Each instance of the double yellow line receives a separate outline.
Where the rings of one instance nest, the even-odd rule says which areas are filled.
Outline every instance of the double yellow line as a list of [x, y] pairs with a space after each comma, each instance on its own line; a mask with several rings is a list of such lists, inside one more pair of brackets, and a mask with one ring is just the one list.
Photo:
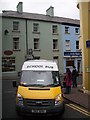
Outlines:
[[68, 106], [73, 109], [89, 117], [90, 117], [90, 112], [89, 112], [86, 110], [80, 107], [73, 104], [66, 104], [66, 106]]

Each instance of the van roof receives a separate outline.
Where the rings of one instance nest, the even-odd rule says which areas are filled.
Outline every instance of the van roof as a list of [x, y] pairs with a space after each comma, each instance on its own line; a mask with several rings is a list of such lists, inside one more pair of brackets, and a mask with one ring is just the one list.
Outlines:
[[25, 70], [29, 70], [42, 71], [58, 71], [58, 67], [56, 62], [52, 60], [27, 60], [29, 61], [25, 61], [22, 67], [22, 71]]

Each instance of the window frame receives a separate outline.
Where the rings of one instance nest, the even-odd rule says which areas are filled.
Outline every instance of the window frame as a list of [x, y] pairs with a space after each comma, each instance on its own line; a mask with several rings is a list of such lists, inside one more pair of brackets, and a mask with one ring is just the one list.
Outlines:
[[[34, 38], [33, 41], [34, 45], [33, 43], [34, 47], [34, 50], [40, 50], [39, 47], [40, 42], [39, 44], [40, 40], [40, 38]], [[35, 47], [36, 45], [36, 49]], [[38, 41], [35, 41], [36, 40]]]
[[[79, 40], [76, 40], [76, 50], [79, 50]], [[78, 43], [78, 44], [77, 45], [77, 43]]]
[[65, 26], [65, 34], [70, 34], [70, 27], [69, 26]]
[[[19, 31], [19, 23], [20, 25], [19, 21], [13, 21], [13, 31]], [[16, 25], [16, 23], [17, 23], [17, 24]]]
[[15, 71], [16, 69], [16, 65], [15, 64], [16, 62], [15, 57], [2, 57], [2, 72], [4, 72]]
[[40, 56], [34, 56], [34, 59], [39, 60], [40, 58]]
[[[33, 31], [32, 29], [33, 33], [40, 33], [39, 28], [39, 24], [41, 23], [35, 22], [33, 24], [33, 29], [32, 27]], [[35, 27], [35, 25], [36, 25], [36, 26]]]
[[[13, 49], [14, 51], [17, 50], [15, 51], [20, 50], [20, 42], [19, 37], [13, 37]], [[16, 39], [16, 40], [15, 41], [15, 39]], [[16, 41], [17, 40], [19, 41]]]
[[[70, 40], [65, 40], [65, 50], [67, 51], [71, 51], [70, 44]], [[68, 43], [67, 44], [67, 42], [68, 42]]]
[[52, 25], [52, 34], [58, 34], [58, 25]]
[[52, 45], [53, 49], [54, 50], [58, 50], [58, 39], [53, 39], [53, 47]]
[[[75, 34], [79, 34], [80, 32], [78, 27], [76, 27], [75, 30]], [[77, 31], [78, 31], [78, 32], [77, 33]]]

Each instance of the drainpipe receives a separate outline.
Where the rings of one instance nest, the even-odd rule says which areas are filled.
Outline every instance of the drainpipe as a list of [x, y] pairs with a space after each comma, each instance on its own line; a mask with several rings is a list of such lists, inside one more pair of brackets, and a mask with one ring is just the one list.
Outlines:
[[28, 34], [27, 31], [28, 33], [27, 26], [27, 18], [26, 20], [26, 56], [28, 53]]

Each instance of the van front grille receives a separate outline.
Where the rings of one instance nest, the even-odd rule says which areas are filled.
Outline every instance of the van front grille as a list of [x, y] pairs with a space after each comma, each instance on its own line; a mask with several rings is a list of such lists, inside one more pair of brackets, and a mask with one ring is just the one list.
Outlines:
[[24, 99], [24, 105], [27, 106], [50, 106], [54, 105], [54, 100], [48, 99], [41, 100], [29, 99]]

